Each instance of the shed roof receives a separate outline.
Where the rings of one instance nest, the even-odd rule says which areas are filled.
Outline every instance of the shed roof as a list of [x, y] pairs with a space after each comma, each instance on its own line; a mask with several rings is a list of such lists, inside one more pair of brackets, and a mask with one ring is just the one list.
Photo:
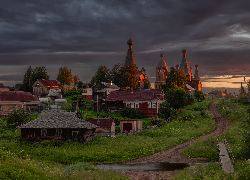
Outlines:
[[99, 118], [99, 123], [96, 122], [98, 122], [98, 118], [87, 118], [84, 120], [99, 126], [102, 127], [111, 127], [113, 122], [114, 122], [114, 119], [104, 118]]
[[47, 129], [56, 128], [78, 128], [91, 129], [99, 127], [97, 126], [96, 125], [83, 120], [77, 117], [77, 112], [56, 111], [42, 111], [39, 117], [36, 119], [20, 126], [17, 128], [43, 128]]
[[158, 99], [162, 99], [162, 96], [161, 98], [157, 97], [157, 94], [159, 94], [163, 93], [163, 90], [161, 89], [146, 89], [144, 90], [121, 90], [111, 91], [107, 98], [106, 97], [105, 101], [126, 101], [143, 100], [149, 100]]
[[28, 92], [18, 91], [0, 91], [0, 101], [17, 101], [26, 102], [35, 101], [39, 101], [39, 99], [38, 99], [32, 95], [32, 94]]

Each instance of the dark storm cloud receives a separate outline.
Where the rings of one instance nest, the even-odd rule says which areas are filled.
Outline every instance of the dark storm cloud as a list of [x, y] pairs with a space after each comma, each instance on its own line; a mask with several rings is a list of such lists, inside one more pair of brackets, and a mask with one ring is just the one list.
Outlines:
[[[180, 64], [182, 56], [181, 50], [185, 47], [188, 51], [187, 56], [188, 62], [192, 61], [193, 73], [195, 69], [194, 65], [198, 62], [200, 75], [211, 75], [227, 73], [233, 75], [250, 71], [249, 60], [250, 31], [249, 10], [250, 2], [245, 0], [240, 1], [210, 0], [174, 1], [149, 0], [123, 1], [111, 0], [107, 1], [99, 0], [88, 0], [84, 1], [78, 0], [55, 0], [51, 1], [45, 0], [18, 0], [12, 1], [1, 1], [0, 12], [0, 76], [2, 66], [12, 69], [18, 66], [35, 66], [42, 65], [56, 69], [65, 65], [81, 74], [81, 80], [89, 80], [100, 65], [105, 64], [111, 68], [114, 63], [124, 63], [128, 47], [126, 43], [131, 32], [134, 43], [133, 49], [136, 63], [139, 69], [144, 66], [149, 77], [155, 76], [155, 67], [160, 59], [159, 55], [162, 51], [165, 55], [164, 59], [169, 67]], [[16, 74], [24, 74], [24, 72], [16, 72]], [[83, 68], [83, 71], [75, 68]], [[155, 81], [152, 77], [151, 82]], [[54, 74], [56, 72], [48, 72]]]

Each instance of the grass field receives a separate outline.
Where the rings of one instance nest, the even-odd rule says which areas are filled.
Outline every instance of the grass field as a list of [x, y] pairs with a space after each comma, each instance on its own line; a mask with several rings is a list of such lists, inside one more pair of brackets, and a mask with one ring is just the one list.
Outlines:
[[[213, 131], [215, 127], [213, 116], [208, 113], [209, 104], [213, 101], [205, 100], [202, 102], [196, 102], [186, 107], [169, 123], [160, 128], [153, 130], [147, 130], [132, 136], [121, 135], [108, 137], [97, 136], [96, 139], [85, 145], [73, 142], [68, 142], [44, 141], [40, 143], [19, 142], [20, 133], [20, 129], [13, 129], [4, 127], [0, 127], [0, 151], [1, 155], [0, 166], [0, 177], [16, 177], [20, 175], [21, 179], [36, 179], [36, 175], [32, 172], [37, 172], [46, 179], [49, 175], [53, 179], [57, 179], [75, 176], [71, 179], [80, 179], [84, 176], [94, 179], [98, 179], [100, 177], [104, 177], [101, 179], [127, 179], [122, 173], [110, 171], [98, 170], [94, 168], [93, 164], [118, 162], [125, 161], [142, 157], [156, 153], [167, 149], [181, 143], [200, 137]], [[16, 166], [11, 166], [14, 162], [16, 162]], [[45, 172], [45, 168], [49, 168]]]
[[[229, 128], [223, 136], [212, 138], [206, 140], [202, 140], [192, 145], [184, 150], [184, 155], [192, 157], [207, 157], [208, 161], [213, 162], [208, 166], [199, 166], [191, 170], [187, 170], [177, 175], [175, 179], [183, 179], [185, 176], [185, 179], [239, 179], [237, 180], [246, 179], [250, 179], [250, 160], [248, 160], [249, 156], [249, 148], [247, 151], [247, 147], [246, 137], [250, 135], [249, 127], [247, 110], [250, 108], [250, 104], [243, 101], [238, 101], [235, 99], [230, 100], [221, 100], [218, 106], [218, 111], [223, 115], [229, 120]], [[222, 171], [219, 165], [219, 160], [217, 148], [217, 138], [222, 142], [224, 142], [224, 135], [227, 140], [228, 146], [226, 147], [230, 147], [235, 158], [235, 164], [234, 166], [235, 172], [229, 175]]]

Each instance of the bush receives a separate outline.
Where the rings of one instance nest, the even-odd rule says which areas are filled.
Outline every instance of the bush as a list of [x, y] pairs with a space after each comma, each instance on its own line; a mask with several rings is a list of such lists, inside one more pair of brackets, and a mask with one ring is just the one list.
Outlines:
[[205, 99], [204, 95], [205, 94], [201, 91], [196, 90], [195, 92], [195, 96], [194, 94], [196, 100], [199, 101], [201, 101]]
[[166, 93], [166, 97], [169, 101], [170, 105], [175, 109], [179, 109], [180, 107], [184, 107], [184, 106], [188, 99], [189, 98], [186, 91], [182, 88], [176, 87], [175, 89], [171, 90], [170, 91]]
[[78, 92], [74, 87], [73, 89], [67, 90], [64, 91], [63, 94], [64, 92], [64, 97], [67, 97], [77, 95], [81, 95], [81, 92]]
[[121, 114], [123, 117], [127, 117], [133, 119], [140, 119], [144, 117], [144, 116], [141, 110], [137, 109], [127, 108], [128, 107], [124, 108], [121, 113]]
[[27, 113], [24, 109], [20, 108], [22, 109], [15, 110], [8, 114], [7, 123], [8, 125], [13, 126], [18, 126], [27, 122], [30, 121], [30, 117], [29, 113]]
[[171, 116], [176, 113], [176, 110], [172, 107], [169, 105], [171, 104], [166, 101], [165, 101], [161, 103], [160, 106], [160, 112], [157, 116], [160, 118], [165, 119], [167, 119]]
[[159, 124], [160, 123], [164, 120], [158, 116], [159, 114], [155, 117], [148, 118], [150, 124], [155, 125]]

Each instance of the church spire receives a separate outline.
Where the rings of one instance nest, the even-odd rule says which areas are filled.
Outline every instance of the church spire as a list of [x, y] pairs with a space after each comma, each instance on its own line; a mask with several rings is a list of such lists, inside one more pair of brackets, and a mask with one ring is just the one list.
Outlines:
[[131, 32], [130, 34], [130, 38], [127, 42], [127, 43], [129, 46], [129, 47], [125, 61], [124, 65], [126, 66], [130, 66], [135, 64], [134, 56], [133, 53], [132, 46], [134, 43], [131, 39]]
[[194, 76], [194, 80], [200, 80], [198, 69], [199, 65], [197, 63], [195, 66], [196, 68]]

